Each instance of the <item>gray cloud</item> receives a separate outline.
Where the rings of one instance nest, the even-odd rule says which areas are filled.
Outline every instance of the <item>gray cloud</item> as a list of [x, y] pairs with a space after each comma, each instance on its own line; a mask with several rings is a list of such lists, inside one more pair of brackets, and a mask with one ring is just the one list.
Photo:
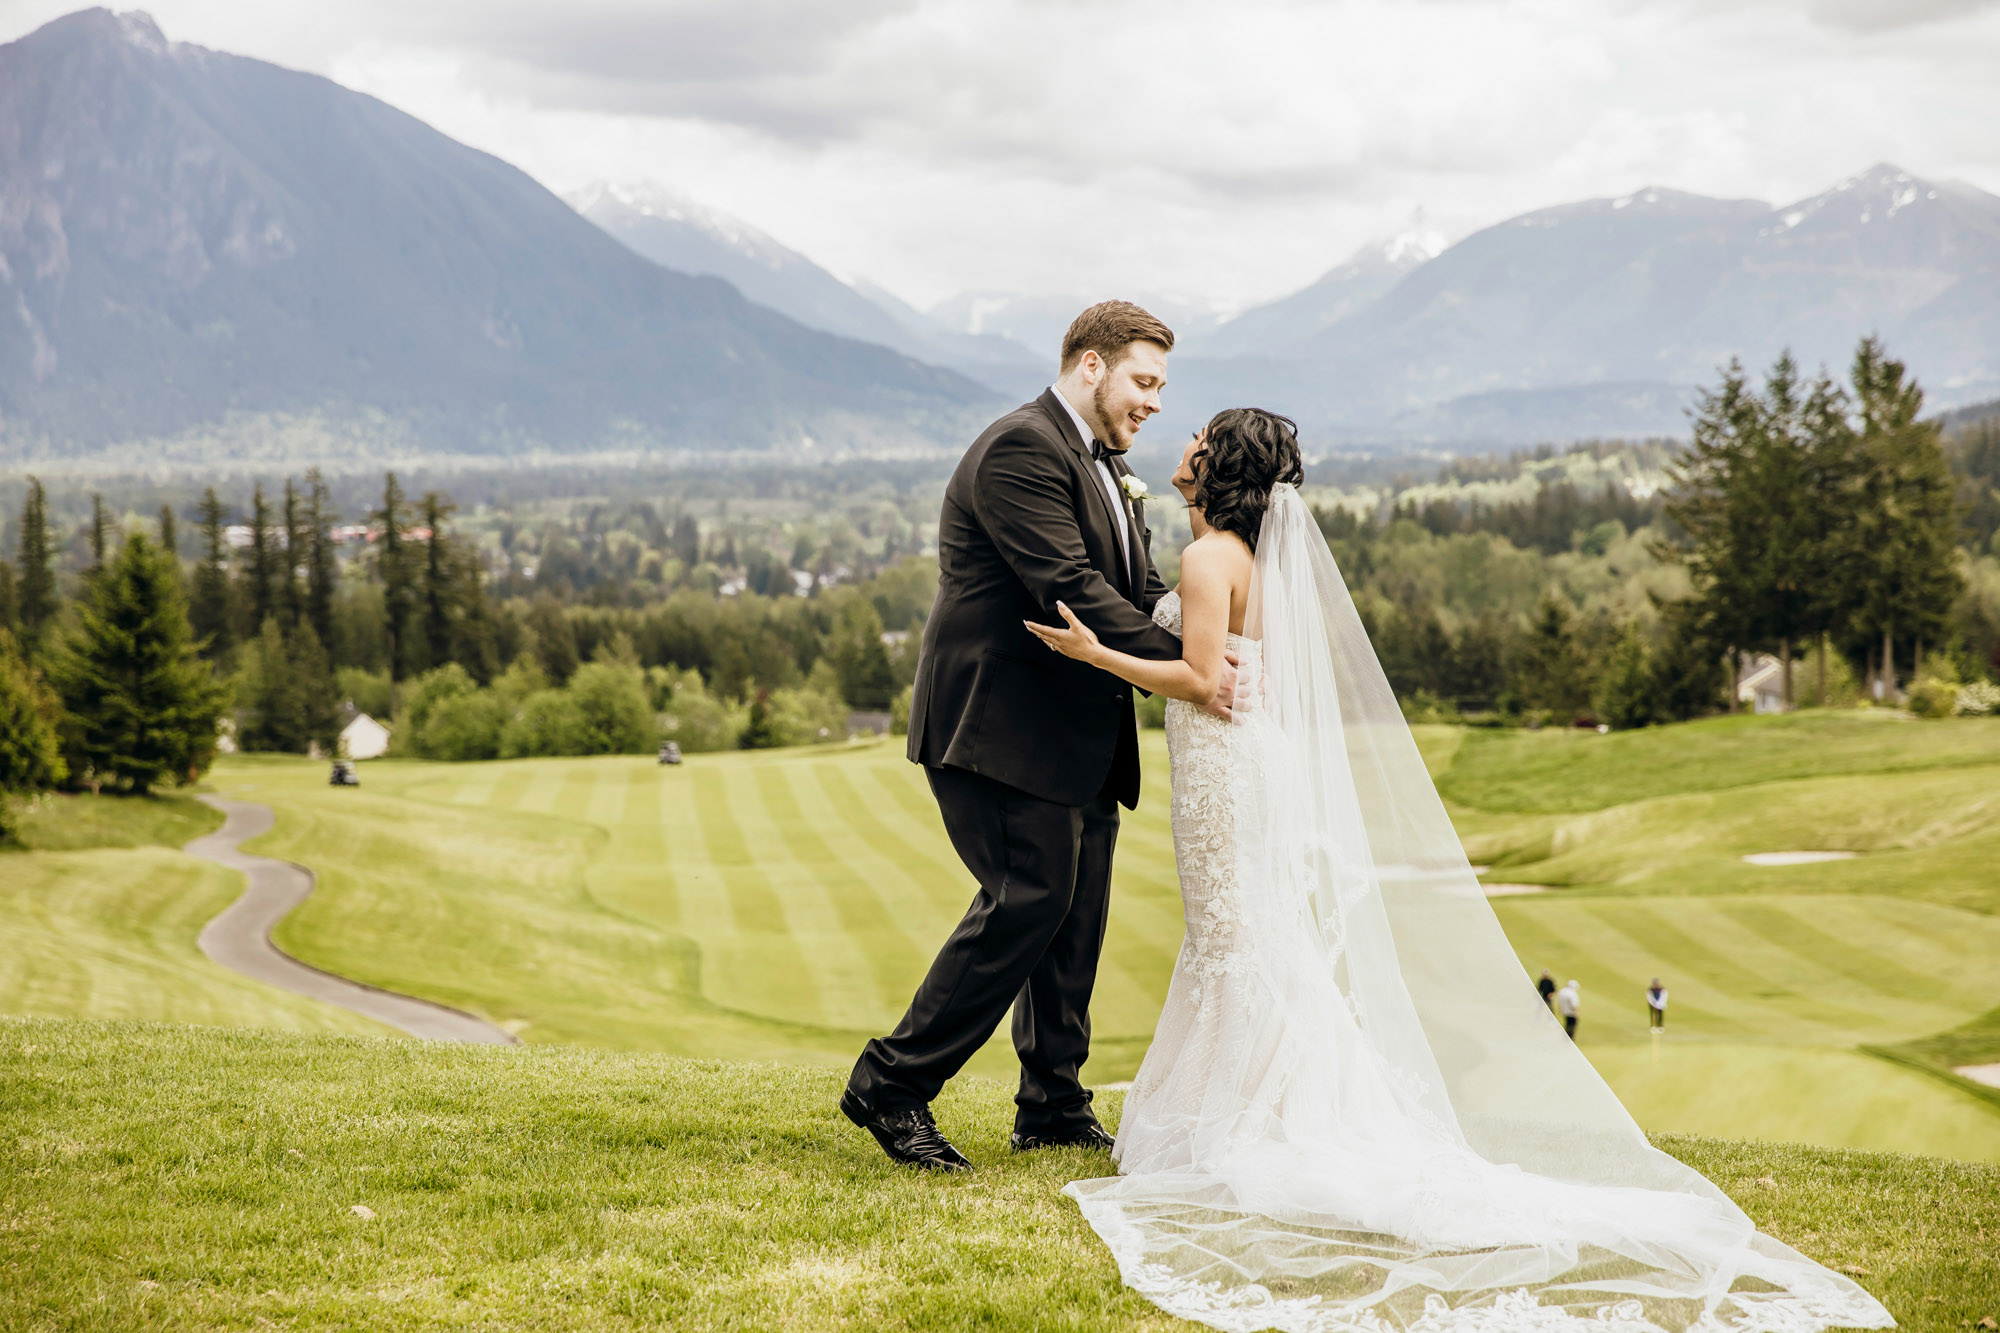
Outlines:
[[1808, 9], [1814, 18], [1826, 24], [1859, 33], [1876, 32], [1942, 22], [2000, 8], [2000, 0], [1813, 0]]

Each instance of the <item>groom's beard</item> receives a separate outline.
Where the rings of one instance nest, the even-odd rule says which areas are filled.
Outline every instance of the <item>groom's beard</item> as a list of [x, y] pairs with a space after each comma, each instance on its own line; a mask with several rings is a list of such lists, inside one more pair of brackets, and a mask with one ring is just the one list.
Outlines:
[[1093, 389], [1091, 406], [1094, 419], [1092, 423], [1098, 437], [1111, 452], [1121, 453], [1126, 452], [1134, 442], [1129, 434], [1122, 434], [1116, 430], [1108, 404], [1109, 378], [1108, 376]]

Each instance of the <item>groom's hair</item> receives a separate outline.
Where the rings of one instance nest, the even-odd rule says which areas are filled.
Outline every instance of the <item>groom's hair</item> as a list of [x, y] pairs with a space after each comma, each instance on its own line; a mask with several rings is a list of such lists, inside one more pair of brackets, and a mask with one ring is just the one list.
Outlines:
[[1116, 299], [1092, 305], [1076, 317], [1063, 338], [1059, 373], [1067, 373], [1075, 366], [1086, 351], [1096, 351], [1108, 369], [1113, 368], [1125, 357], [1132, 342], [1141, 341], [1156, 343], [1163, 351], [1171, 352], [1175, 341], [1173, 332], [1166, 324], [1136, 304]]

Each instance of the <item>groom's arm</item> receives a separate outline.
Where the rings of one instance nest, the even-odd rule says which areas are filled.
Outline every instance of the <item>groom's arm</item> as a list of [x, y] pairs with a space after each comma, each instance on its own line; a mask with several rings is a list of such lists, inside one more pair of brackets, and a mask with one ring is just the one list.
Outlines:
[[1149, 660], [1176, 660], [1183, 654], [1180, 640], [1154, 623], [1110, 584], [1088, 559], [1076, 511], [1068, 465], [1052, 445], [1025, 431], [993, 440], [976, 468], [974, 502], [981, 522], [1005, 561], [1028, 589], [1049, 624], [1061, 625], [1055, 604], [1062, 601], [1112, 649]]

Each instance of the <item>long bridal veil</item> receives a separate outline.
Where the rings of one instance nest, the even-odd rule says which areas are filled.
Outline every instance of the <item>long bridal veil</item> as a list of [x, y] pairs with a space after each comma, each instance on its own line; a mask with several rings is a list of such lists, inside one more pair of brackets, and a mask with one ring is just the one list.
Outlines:
[[1127, 1128], [1142, 1097], [1147, 1135], [1120, 1133], [1120, 1174], [1067, 1187], [1113, 1252], [1125, 1281], [1168, 1311], [1225, 1330], [1283, 1329], [1296, 1333], [1590, 1329], [1799, 1333], [1832, 1326], [1889, 1327], [1895, 1321], [1862, 1288], [1765, 1235], [1708, 1180], [1653, 1147], [1533, 991], [1469, 866], [1318, 527], [1294, 488], [1276, 486], [1257, 546], [1245, 638], [1261, 641], [1262, 694], [1224, 732], [1230, 781], [1218, 815], [1234, 826], [1230, 908], [1236, 960], [1170, 1003], [1154, 1050], [1172, 1049], [1167, 1068], [1144, 1068], [1127, 1104]]

